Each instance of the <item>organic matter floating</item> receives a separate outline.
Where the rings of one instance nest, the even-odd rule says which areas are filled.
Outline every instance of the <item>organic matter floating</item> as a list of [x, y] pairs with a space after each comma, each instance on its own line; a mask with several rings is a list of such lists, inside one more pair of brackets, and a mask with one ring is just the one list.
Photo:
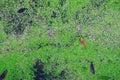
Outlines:
[[84, 46], [82, 47], [86, 48], [86, 43], [83, 38], [80, 38], [80, 43]]
[[6, 77], [8, 70], [6, 69], [0, 76], [0, 80], [2, 80]]
[[81, 31], [81, 26], [79, 25], [81, 24], [77, 25], [77, 27], [76, 27], [78, 31]]
[[90, 64], [90, 72], [94, 74], [95, 74], [95, 71], [94, 66], [92, 61]]
[[21, 8], [16, 12], [21, 13], [22, 13], [26, 10], [28, 9], [26, 8]]

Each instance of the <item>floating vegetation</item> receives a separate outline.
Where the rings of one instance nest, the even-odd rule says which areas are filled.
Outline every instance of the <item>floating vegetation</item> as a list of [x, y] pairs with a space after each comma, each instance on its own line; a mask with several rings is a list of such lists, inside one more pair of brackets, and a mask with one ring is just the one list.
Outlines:
[[119, 0], [95, 0], [97, 1], [89, 0], [49, 0], [0, 0], [0, 76], [6, 80], [119, 80], [120, 76], [118, 76], [120, 73], [120, 44], [120, 17]]

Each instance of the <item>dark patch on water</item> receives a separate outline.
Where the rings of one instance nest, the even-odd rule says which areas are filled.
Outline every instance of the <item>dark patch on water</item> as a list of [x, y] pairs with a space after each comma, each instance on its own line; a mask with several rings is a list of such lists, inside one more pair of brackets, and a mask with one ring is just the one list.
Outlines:
[[38, 50], [39, 49], [43, 47], [42, 44], [39, 44], [38, 46]]
[[0, 73], [0, 80], [4, 80], [4, 79], [6, 76], [8, 72], [7, 68], [6, 70], [3, 71], [1, 75]]
[[26, 10], [28, 9], [26, 8], [21, 8], [16, 12], [21, 13], [22, 13]]
[[82, 9], [85, 9], [87, 7], [83, 6]]
[[20, 35], [24, 32], [25, 28], [25, 26], [24, 28], [22, 23], [19, 23], [16, 28], [15, 26], [13, 29], [16, 35]]
[[45, 80], [47, 75], [43, 70], [44, 68], [44, 63], [40, 60], [38, 60], [34, 63], [36, 64], [32, 67], [35, 69], [34, 72], [35, 76], [34, 80]]
[[10, 52], [9, 51], [11, 50], [7, 48], [6, 51]]
[[56, 12], [53, 11], [51, 17], [52, 18], [56, 18], [57, 16]]
[[[8, 35], [9, 34], [13, 34], [18, 37], [18, 36], [23, 34], [26, 27], [27, 26], [31, 26], [33, 21], [29, 18], [28, 20], [28, 17], [30, 17], [29, 13], [25, 12], [27, 13], [21, 14], [14, 14], [16, 13], [12, 14], [6, 14], [9, 16], [5, 17], [2, 17], [8, 19], [8, 21], [6, 25], [4, 27], [4, 32]], [[19, 12], [19, 11], [18, 10], [18, 12]], [[9, 27], [8, 28], [8, 26], [9, 26]]]
[[56, 62], [53, 62], [55, 63], [51, 66], [53, 66], [54, 70], [53, 69], [49, 72], [45, 71], [44, 69], [45, 63], [44, 63], [40, 60], [38, 58], [33, 66], [33, 70], [34, 74], [35, 75], [34, 80], [65, 80], [65, 72], [66, 74], [65, 70], [61, 70], [61, 71], [58, 75], [54, 74], [55, 69], [56, 71], [55, 67], [56, 67], [60, 64]]
[[93, 62], [91, 62], [90, 65], [90, 72], [94, 74], [95, 74], [95, 71]]
[[63, 69], [59, 75], [61, 77], [63, 77], [65, 75], [65, 71]]
[[66, 78], [65, 79], [66, 71], [64, 70], [62, 70], [59, 75], [59, 77], [61, 80], [65, 80]]

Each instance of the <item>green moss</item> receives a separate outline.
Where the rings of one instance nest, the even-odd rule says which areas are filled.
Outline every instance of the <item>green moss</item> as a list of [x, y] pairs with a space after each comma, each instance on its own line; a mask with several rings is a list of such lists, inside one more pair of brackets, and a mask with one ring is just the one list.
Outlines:
[[[29, 0], [24, 1], [5, 1], [1, 0], [0, 3], [1, 7], [0, 12], [0, 73], [6, 69], [8, 69], [8, 73], [5, 79], [8, 80], [19, 80], [23, 79], [28, 80], [33, 80], [36, 76], [34, 72], [34, 66], [36, 60], [41, 60], [44, 65], [43, 72], [47, 75], [46, 79], [59, 80], [99, 80], [103, 79], [103, 80], [115, 78], [116, 79], [120, 79], [119, 75], [120, 71], [119, 66], [120, 58], [119, 51], [120, 53], [119, 46], [119, 37], [120, 33], [119, 22], [120, 18], [119, 13], [119, 7], [118, 2], [120, 1], [114, 0], [109, 1], [105, 0], [100, 1], [98, 0], [94, 1], [90, 0], [84, 0], [80, 1], [78, 0], [74, 1], [68, 0], [48, 0], [44, 1], [44, 0], [33, 1], [30, 5]], [[95, 75], [91, 73], [89, 69], [90, 65], [90, 61], [94, 63], [95, 71]], [[86, 43], [86, 48], [83, 47], [79, 40], [81, 35]], [[28, 9], [22, 13], [17, 13], [18, 10], [24, 7]], [[78, 31], [75, 27], [80, 24], [82, 30]], [[49, 33], [49, 29], [53, 31], [52, 37]]]

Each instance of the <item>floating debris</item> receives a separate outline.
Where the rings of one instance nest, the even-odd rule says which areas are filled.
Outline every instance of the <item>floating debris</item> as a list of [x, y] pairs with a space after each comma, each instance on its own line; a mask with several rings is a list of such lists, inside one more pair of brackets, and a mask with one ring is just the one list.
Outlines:
[[81, 24], [77, 25], [77, 27], [76, 27], [78, 31], [81, 31], [81, 26], [79, 25]]
[[0, 80], [2, 80], [6, 77], [8, 70], [6, 69], [0, 76]]
[[84, 46], [82, 47], [86, 48], [86, 43], [83, 38], [80, 38], [80, 43]]
[[26, 8], [21, 8], [16, 12], [21, 13], [22, 13], [26, 10], [28, 9]]
[[90, 72], [94, 74], [95, 74], [95, 71], [94, 66], [92, 61], [90, 64]]

